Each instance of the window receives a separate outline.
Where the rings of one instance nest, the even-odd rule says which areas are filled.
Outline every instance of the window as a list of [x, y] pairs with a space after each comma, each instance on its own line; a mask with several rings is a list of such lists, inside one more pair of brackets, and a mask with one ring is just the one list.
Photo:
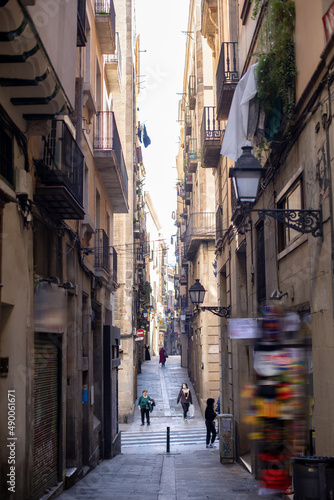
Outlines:
[[[300, 177], [297, 182], [296, 181], [279, 202], [277, 207], [280, 209], [303, 209], [302, 198], [302, 181]], [[278, 246], [280, 251], [284, 250], [300, 233], [292, 228], [288, 227], [281, 223], [278, 223]]]

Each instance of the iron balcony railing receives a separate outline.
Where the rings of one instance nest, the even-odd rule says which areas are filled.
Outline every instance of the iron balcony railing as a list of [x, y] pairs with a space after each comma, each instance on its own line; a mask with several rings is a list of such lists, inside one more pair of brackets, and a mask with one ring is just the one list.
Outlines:
[[219, 161], [221, 144], [223, 134], [223, 130], [219, 120], [216, 117], [216, 106], [205, 106], [203, 112], [201, 127], [201, 142], [202, 152], [201, 165], [205, 168], [216, 168]]
[[115, 53], [113, 54], [104, 54], [103, 56], [105, 64], [106, 63], [117, 63], [117, 70], [119, 81], [120, 82], [121, 82], [122, 70], [122, 61], [121, 48], [119, 38], [119, 34], [117, 31], [116, 36], [116, 46]]
[[117, 253], [114, 247], [111, 246], [110, 249], [111, 266], [112, 272], [112, 278], [117, 284]]
[[185, 111], [185, 134], [187, 135], [191, 135], [192, 125], [191, 113], [188, 105], [187, 104]]
[[95, 268], [100, 271], [103, 270], [111, 278], [117, 283], [117, 253], [114, 247], [109, 245], [109, 238], [103, 229], [98, 229], [95, 233]]
[[43, 147], [41, 161], [38, 162], [37, 172], [40, 179], [43, 184], [49, 185], [53, 184], [66, 186], [79, 203], [83, 205], [83, 154], [64, 121], [53, 119], [52, 121], [50, 134], [43, 137]]
[[221, 126], [220, 121], [217, 120], [216, 115], [216, 106], [205, 106], [203, 111], [203, 115], [201, 127], [201, 136], [202, 144], [206, 142], [211, 142], [220, 141], [223, 133], [223, 130]]
[[239, 80], [237, 50], [238, 46], [237, 42], [222, 42], [219, 60], [216, 75], [216, 92], [217, 116], [221, 119], [226, 119], [229, 111], [232, 100], [234, 89]]
[[114, 4], [113, 0], [96, 0], [95, 5], [95, 13], [98, 14], [108, 14], [110, 15], [112, 30], [113, 28], [113, 32], [115, 32], [115, 21], [116, 17]]
[[100, 111], [96, 114], [95, 118], [94, 137], [93, 146], [95, 150], [113, 150], [116, 158], [117, 164], [122, 181], [126, 199], [128, 196], [128, 177], [121, 144], [113, 111]]
[[196, 99], [196, 76], [194, 75], [190, 75], [189, 78], [188, 87], [188, 91], [189, 107], [191, 110], [195, 109]]
[[220, 56], [217, 69], [217, 84], [219, 81], [220, 87], [217, 86], [217, 93], [221, 88], [223, 83], [229, 82], [234, 83], [238, 83], [239, 79], [237, 60], [237, 42], [223, 42], [221, 48]]
[[109, 238], [103, 229], [97, 229], [95, 233], [95, 268], [99, 269], [103, 269], [106, 273], [110, 273]]
[[197, 139], [195, 138], [190, 138], [187, 145], [187, 169], [188, 173], [193, 173], [196, 171], [197, 167], [197, 159], [198, 155], [197, 150]]

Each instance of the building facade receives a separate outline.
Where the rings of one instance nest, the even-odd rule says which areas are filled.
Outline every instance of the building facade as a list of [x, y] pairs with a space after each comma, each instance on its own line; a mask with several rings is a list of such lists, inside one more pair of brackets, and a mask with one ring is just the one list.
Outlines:
[[[225, 138], [215, 147], [218, 155], [214, 164], [204, 158], [205, 166], [212, 168], [215, 179], [217, 282], [218, 304], [231, 307], [231, 318], [260, 318], [266, 305], [278, 305], [287, 313], [296, 315], [303, 326], [306, 355], [304, 381], [306, 388], [304, 441], [298, 452], [308, 455], [331, 456], [334, 446], [330, 423], [332, 365], [330, 360], [333, 344], [333, 292], [332, 263], [333, 236], [332, 157], [332, 96], [333, 30], [330, 20], [334, 7], [330, 0], [316, 3], [309, 1], [251, 1], [236, 2], [228, 0], [206, 1], [201, 2], [201, 32], [211, 49], [210, 62], [213, 68], [214, 106]], [[222, 412], [233, 414], [235, 458], [245, 457], [252, 450], [243, 416], [247, 408], [241, 396], [243, 386], [254, 381], [254, 338], [235, 339], [229, 331], [225, 320], [220, 320], [220, 367]], [[229, 171], [241, 155], [247, 140], [252, 145], [254, 154], [265, 169], [260, 191], [250, 213], [245, 216], [230, 180]], [[321, 210], [317, 230], [312, 234], [303, 221], [299, 229], [269, 215], [271, 209], [291, 210], [308, 209]], [[240, 103], [243, 97], [247, 112], [240, 119], [235, 111], [234, 102]], [[246, 83], [253, 71], [255, 76], [246, 93]], [[253, 470], [257, 473], [256, 456], [252, 454]], [[266, 210], [262, 218], [255, 210]], [[228, 143], [232, 129], [235, 137]], [[307, 35], [312, 28], [312, 41]]]
[[[7, 412], [1, 412], [1, 497], [12, 491], [19, 498], [39, 498], [47, 488], [63, 489], [82, 477], [103, 458], [110, 458], [120, 452], [120, 433], [118, 427], [119, 384], [118, 371], [120, 360], [121, 335], [129, 331], [116, 314], [117, 294], [122, 294], [126, 265], [121, 254], [119, 267], [116, 246], [121, 249], [127, 237], [127, 229], [119, 229], [118, 217], [131, 212], [131, 228], [128, 232], [133, 234], [133, 152], [135, 148], [134, 102], [133, 19], [132, 2], [95, 1], [61, 2], [19, 2], [15, 0], [0, 6], [1, 53], [0, 60], [0, 102], [1, 166], [0, 171], [1, 217], [1, 331], [0, 335], [1, 359], [0, 395], [2, 408], [7, 408], [7, 400], [10, 395], [12, 427], [9, 434]], [[5, 442], [13, 436], [13, 445], [9, 455]]]

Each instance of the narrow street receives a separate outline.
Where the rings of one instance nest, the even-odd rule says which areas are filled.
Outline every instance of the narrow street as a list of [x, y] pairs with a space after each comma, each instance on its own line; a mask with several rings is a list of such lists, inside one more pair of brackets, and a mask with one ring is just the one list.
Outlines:
[[[156, 357], [142, 364], [142, 372], [138, 377], [138, 396], [145, 387], [150, 397], [155, 400], [156, 406], [151, 415], [151, 426], [141, 426], [140, 413], [136, 407], [133, 422], [120, 425], [122, 432], [122, 453], [111, 460], [105, 460], [73, 487], [59, 496], [61, 500], [77, 499], [124, 500], [132, 498], [139, 500], [202, 500], [206, 499], [249, 500], [260, 498], [258, 494], [258, 484], [250, 474], [238, 464], [221, 465], [219, 459], [219, 440], [215, 449], [206, 449], [205, 440], [205, 424], [195, 397], [193, 397], [195, 408], [195, 416], [183, 422], [181, 405], [176, 403], [178, 393], [183, 382], [187, 382], [193, 394], [192, 385], [187, 376], [187, 370], [180, 367], [180, 356], [168, 357], [165, 368], [161, 368]], [[170, 452], [166, 453], [166, 428], [170, 426]]]

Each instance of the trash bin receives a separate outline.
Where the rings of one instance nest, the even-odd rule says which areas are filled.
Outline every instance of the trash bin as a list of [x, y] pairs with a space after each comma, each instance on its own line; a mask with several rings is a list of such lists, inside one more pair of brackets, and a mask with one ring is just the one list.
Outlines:
[[325, 500], [334, 498], [334, 457], [305, 456], [307, 457], [292, 457], [293, 471], [294, 496], [294, 500]]
[[229, 414], [218, 414], [219, 422], [219, 439], [220, 461], [222, 463], [229, 463], [234, 462], [234, 444], [233, 421], [233, 415]]

